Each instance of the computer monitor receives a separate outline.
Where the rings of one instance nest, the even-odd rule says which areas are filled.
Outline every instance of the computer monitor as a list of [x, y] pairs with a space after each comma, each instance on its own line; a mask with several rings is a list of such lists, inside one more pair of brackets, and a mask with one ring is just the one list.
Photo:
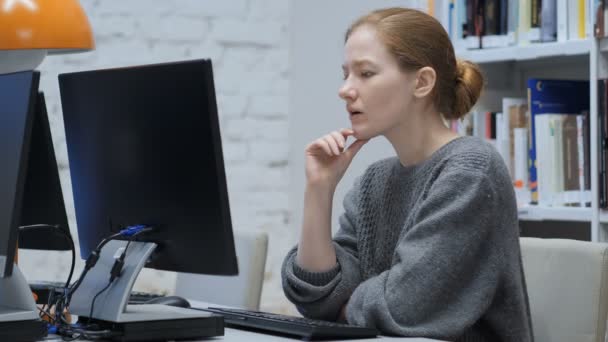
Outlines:
[[[208, 59], [61, 74], [59, 80], [81, 255], [84, 259], [105, 238], [129, 226], [146, 225], [155, 228], [153, 232], [143, 235], [129, 248], [114, 241], [103, 248], [99, 261], [75, 292], [70, 305], [71, 312], [100, 320], [127, 324], [135, 320], [155, 320], [140, 305], [124, 311], [134, 279], [143, 265], [162, 270], [219, 275], [234, 275], [238, 273], [231, 222], [211, 62]], [[105, 290], [115, 256], [124, 252], [127, 257], [125, 268], [118, 279]], [[99, 295], [99, 302], [92, 309], [91, 298]], [[173, 310], [166, 319], [174, 319], [177, 313]]]
[[81, 257], [86, 258], [102, 239], [128, 226], [142, 224], [154, 226], [157, 232], [143, 236], [140, 240], [159, 244], [145, 267], [171, 271], [221, 275], [236, 275], [237, 270], [214, 87], [211, 63], [208, 59], [182, 62], [61, 74], [59, 80], [75, 209], [80, 245]]
[[19, 225], [20, 227], [37, 225], [35, 229], [27, 229], [19, 231], [18, 244], [20, 249], [55, 250], [70, 250], [72, 247], [66, 234], [70, 234], [67, 216], [50, 127], [46, 106], [44, 94], [40, 92], [37, 96], [33, 117], [30, 149], [27, 158], [27, 169], [23, 195]]
[[18, 226], [20, 225], [24, 185], [26, 178], [28, 155], [30, 144], [31, 130], [35, 108], [39, 79], [39, 73], [33, 72], [22, 72], [0, 75], [0, 160], [3, 164], [0, 168], [0, 277], [9, 277], [12, 273], [18, 237]]
[[0, 160], [2, 164], [0, 168], [0, 340], [12, 340], [33, 341], [38, 340], [46, 335], [46, 324], [39, 319], [35, 303], [26, 280], [14, 263], [18, 232], [21, 216], [24, 184], [26, 180], [28, 156], [30, 145], [30, 139], [39, 81], [39, 72], [24, 72], [0, 75]]

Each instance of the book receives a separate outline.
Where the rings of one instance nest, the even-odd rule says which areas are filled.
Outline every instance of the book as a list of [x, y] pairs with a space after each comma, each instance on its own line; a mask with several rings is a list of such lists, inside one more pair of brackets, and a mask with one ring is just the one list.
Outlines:
[[529, 185], [531, 193], [531, 203], [538, 203], [537, 152], [535, 128], [536, 116], [544, 114], [561, 114], [576, 115], [589, 111], [589, 81], [538, 79], [532, 79], [527, 80], [528, 101], [528, 105], [530, 113], [529, 147]]
[[[562, 150], [563, 182], [563, 204], [570, 206], [580, 206], [581, 200], [581, 186], [584, 186], [584, 178], [582, 185], [579, 175], [580, 166], [579, 154], [578, 123], [580, 115], [567, 115], [563, 118], [562, 125], [562, 140], [563, 146]], [[584, 158], [583, 160], [583, 169], [584, 167]]]
[[502, 112], [505, 114], [503, 120], [504, 124], [503, 128], [504, 132], [502, 136], [507, 140], [504, 146], [505, 150], [503, 151], [499, 151], [504, 157], [512, 177], [514, 174], [514, 137], [513, 130], [516, 128], [521, 128], [528, 127], [527, 116], [526, 118], [527, 106], [527, 98], [518, 98], [506, 97], [502, 99]]

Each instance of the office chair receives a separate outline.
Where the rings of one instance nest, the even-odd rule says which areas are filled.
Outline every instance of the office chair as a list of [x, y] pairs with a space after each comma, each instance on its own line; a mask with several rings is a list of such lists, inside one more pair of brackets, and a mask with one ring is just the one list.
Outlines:
[[520, 238], [524, 272], [526, 278], [535, 342], [605, 342], [608, 305], [608, 244], [559, 239]]
[[263, 232], [234, 231], [235, 246], [238, 262], [239, 276], [214, 276], [183, 273], [178, 273], [176, 283], [175, 295], [205, 302], [253, 310], [259, 310], [259, 305], [264, 277], [265, 265], [267, 255], [268, 235]]

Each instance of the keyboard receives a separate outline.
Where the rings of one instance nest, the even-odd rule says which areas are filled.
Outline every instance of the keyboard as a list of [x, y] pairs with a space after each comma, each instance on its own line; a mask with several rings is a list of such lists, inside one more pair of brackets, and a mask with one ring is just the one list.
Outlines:
[[164, 295], [142, 292], [132, 291], [129, 297], [128, 304], [144, 304], [148, 301], [155, 298], [164, 297]]
[[333, 322], [269, 313], [239, 309], [234, 309], [210, 307], [201, 310], [214, 313], [223, 316], [226, 325], [231, 327], [255, 329], [263, 331], [281, 334], [293, 335], [308, 340], [315, 340], [335, 338], [370, 338], [377, 337], [379, 332], [372, 328], [361, 327], [345, 324]]
[[[63, 294], [65, 283], [60, 282], [38, 281], [29, 284], [32, 292], [36, 294], [36, 304], [47, 304], [49, 300], [49, 296], [53, 293], [59, 296]], [[149, 293], [144, 292], [132, 291], [128, 300], [128, 304], [144, 304], [148, 301], [155, 298], [164, 297], [164, 295]]]

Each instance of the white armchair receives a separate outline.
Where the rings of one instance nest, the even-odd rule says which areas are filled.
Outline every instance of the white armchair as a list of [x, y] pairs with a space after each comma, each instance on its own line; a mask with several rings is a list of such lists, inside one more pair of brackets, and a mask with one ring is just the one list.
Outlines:
[[239, 276], [214, 276], [184, 273], [178, 273], [177, 277], [175, 294], [190, 299], [217, 304], [243, 308], [258, 311], [264, 277], [268, 240], [268, 235], [263, 232], [234, 232], [235, 246], [239, 271]]
[[524, 270], [527, 284], [535, 342], [605, 342], [608, 303], [608, 244], [559, 239], [520, 238]]

